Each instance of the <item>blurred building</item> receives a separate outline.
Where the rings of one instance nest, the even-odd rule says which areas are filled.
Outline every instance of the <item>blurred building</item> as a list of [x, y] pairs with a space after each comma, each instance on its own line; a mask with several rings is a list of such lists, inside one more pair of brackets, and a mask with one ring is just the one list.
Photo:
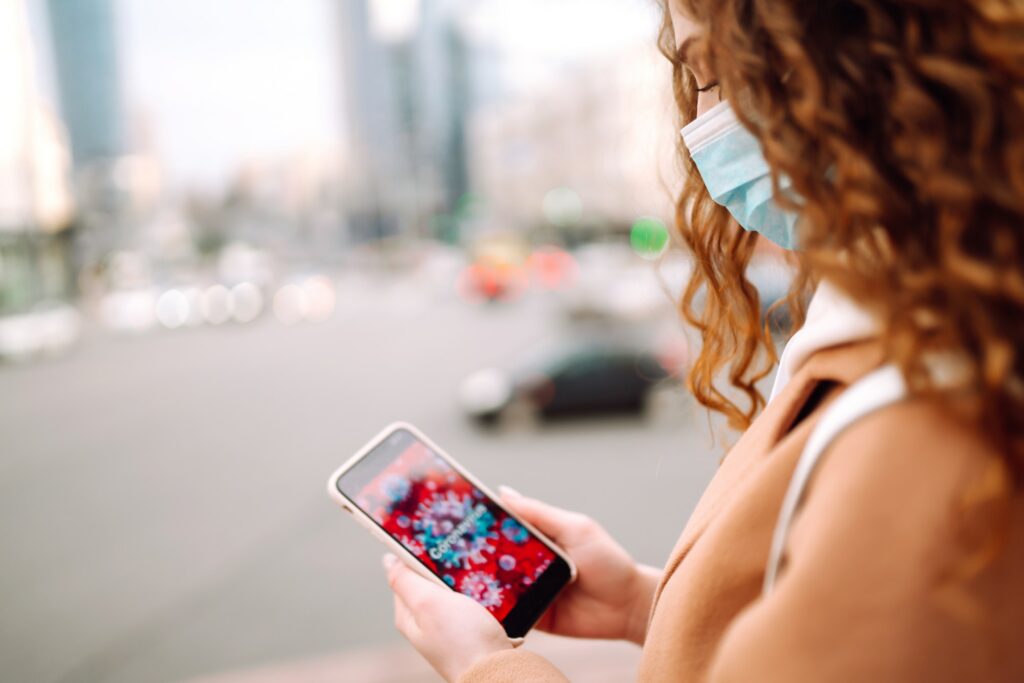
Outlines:
[[308, 148], [283, 156], [249, 159], [240, 169], [229, 185], [223, 201], [212, 214], [193, 216], [202, 219], [198, 229], [219, 231], [215, 241], [245, 243], [271, 249], [277, 256], [290, 261], [329, 261], [340, 256], [342, 245], [338, 238], [338, 225], [344, 221], [338, 214], [340, 177], [338, 152], [332, 148]]
[[48, 6], [62, 112], [70, 134], [73, 159], [76, 167], [116, 158], [124, 151], [125, 139], [113, 0], [49, 0]]
[[412, 41], [410, 65], [415, 98], [413, 123], [416, 166], [420, 171], [419, 185], [427, 188], [427, 195], [435, 201], [439, 199], [444, 209], [452, 208], [467, 189], [464, 129], [466, 116], [471, 104], [468, 48], [457, 20], [456, 4], [442, 0], [424, 0], [420, 5], [420, 23]]
[[558, 204], [570, 198], [577, 206], [569, 207], [570, 219], [557, 227], [582, 229], [627, 226], [643, 215], [665, 219], [671, 215], [671, 197], [678, 178], [674, 161], [677, 137], [669, 67], [654, 45], [644, 43], [612, 58], [581, 64], [555, 87], [497, 100], [474, 112], [468, 125], [469, 159], [474, 192], [485, 198], [492, 224], [499, 229], [519, 231], [550, 226]]
[[83, 229], [79, 236], [85, 262], [95, 260], [117, 247], [125, 240], [124, 208], [132, 175], [130, 166], [120, 163], [127, 150], [127, 137], [118, 53], [114, 0], [48, 0], [47, 6], [61, 112], [69, 133], [74, 174], [73, 179]]
[[451, 209], [467, 187], [463, 128], [469, 99], [466, 53], [457, 22], [456, 3], [443, 0], [426, 0], [391, 3], [386, 0], [341, 0], [339, 18], [344, 100], [347, 125], [345, 164], [347, 179], [346, 207], [353, 238], [357, 241], [422, 230], [431, 215]]
[[3, 105], [0, 109], [0, 314], [21, 313], [44, 301], [64, 296], [69, 288], [65, 231], [71, 220], [73, 205], [69, 182], [69, 153], [62, 126], [40, 97], [33, 61], [32, 44], [23, 0], [0, 0], [0, 89]]

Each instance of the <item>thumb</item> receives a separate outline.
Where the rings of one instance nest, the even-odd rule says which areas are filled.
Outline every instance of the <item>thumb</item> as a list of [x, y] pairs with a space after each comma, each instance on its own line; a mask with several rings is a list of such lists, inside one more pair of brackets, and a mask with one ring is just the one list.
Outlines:
[[414, 613], [422, 610], [430, 600], [436, 597], [439, 590], [443, 595], [449, 592], [422, 576], [392, 554], [386, 553], [382, 559], [387, 575], [388, 582], [396, 597]]
[[534, 526], [558, 544], [568, 544], [587, 521], [584, 515], [559, 508], [535, 499], [524, 496], [510, 487], [500, 486], [499, 491], [503, 503], [512, 511]]

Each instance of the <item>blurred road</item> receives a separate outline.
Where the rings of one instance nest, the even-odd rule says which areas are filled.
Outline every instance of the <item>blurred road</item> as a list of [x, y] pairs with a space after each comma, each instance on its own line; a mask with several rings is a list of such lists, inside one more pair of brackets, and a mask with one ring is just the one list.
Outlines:
[[176, 681], [197, 675], [395, 642], [389, 597], [379, 564], [381, 546], [332, 506], [324, 491], [326, 477], [339, 463], [390, 420], [401, 418], [417, 424], [489, 484], [509, 483], [525, 493], [596, 516], [640, 561], [662, 564], [716, 463], [703, 413], [681, 394], [668, 410], [642, 419], [608, 419], [487, 433], [464, 422], [455, 402], [457, 382], [470, 371], [530, 348], [552, 328], [555, 313], [541, 301], [477, 310], [453, 300], [425, 303], [413, 288], [398, 288], [372, 305], [343, 305], [329, 323], [285, 328], [267, 317], [247, 327], [206, 328], [117, 338], [94, 330], [68, 357], [30, 365], [0, 367], [0, 541], [4, 550], [0, 571], [0, 678], [13, 682]]

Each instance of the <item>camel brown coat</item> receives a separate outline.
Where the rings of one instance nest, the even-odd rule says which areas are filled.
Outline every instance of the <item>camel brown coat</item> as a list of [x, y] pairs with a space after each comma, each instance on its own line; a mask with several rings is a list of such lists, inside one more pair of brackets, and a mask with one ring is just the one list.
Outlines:
[[[983, 502], [998, 458], [976, 428], [937, 404], [916, 398], [881, 410], [850, 427], [832, 445], [812, 481], [788, 543], [786, 566], [769, 597], [760, 595], [771, 535], [792, 473], [810, 433], [825, 408], [843, 388], [881, 363], [877, 347], [863, 343], [818, 351], [794, 376], [731, 450], [694, 511], [670, 557], [654, 599], [638, 677], [640, 681], [786, 682], [861, 681], [1024, 681], [1024, 501], [1019, 495], [1011, 500], [1007, 523], [998, 524], [1000, 505]], [[548, 661], [529, 651], [526, 647], [499, 653], [477, 663], [459, 683], [564, 682], [566, 678]], [[834, 381], [822, 402], [794, 427], [794, 422], [817, 385]], [[971, 566], [990, 545], [993, 527], [1007, 532], [1000, 553], [991, 560]]]

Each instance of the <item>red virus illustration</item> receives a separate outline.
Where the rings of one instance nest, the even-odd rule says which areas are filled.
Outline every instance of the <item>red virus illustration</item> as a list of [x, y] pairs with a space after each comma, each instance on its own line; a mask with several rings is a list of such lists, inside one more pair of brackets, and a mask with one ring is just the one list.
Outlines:
[[496, 520], [486, 505], [467, 494], [460, 495], [453, 491], [435, 493], [420, 503], [417, 512], [417, 518], [413, 523], [415, 538], [424, 547], [431, 558], [446, 568], [470, 569], [470, 565], [478, 565], [487, 562], [496, 547], [491, 543], [499, 538], [494, 529]]
[[501, 621], [514, 607], [519, 599], [548, 567], [555, 556], [549, 548], [451, 467], [448, 463], [421, 444], [413, 444], [365, 485], [357, 495], [357, 503], [373, 517], [380, 526], [450, 587], [473, 598]]
[[459, 585], [460, 592], [472, 598], [486, 608], [492, 611], [502, 603], [503, 597], [503, 590], [496, 579], [491, 574], [481, 571], [471, 571], [463, 577]]

